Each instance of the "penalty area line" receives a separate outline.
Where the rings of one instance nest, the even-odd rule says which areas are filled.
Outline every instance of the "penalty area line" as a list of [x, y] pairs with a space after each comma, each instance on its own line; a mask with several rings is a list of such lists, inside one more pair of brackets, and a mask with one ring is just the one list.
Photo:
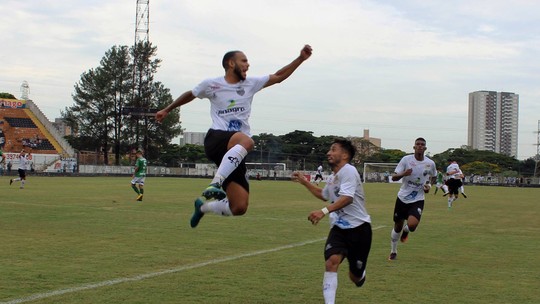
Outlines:
[[[303, 246], [322, 241], [327, 237], [286, 245], [264, 250], [260, 250], [243, 254], [210, 260], [203, 262], [174, 268], [161, 271], [154, 272], [128, 277], [118, 278], [95, 283], [91, 283], [69, 288], [60, 289], [42, 293], [38, 293], [17, 299], [10, 300], [5, 302], [0, 302], [0, 304], [17, 304], [56, 296], [88, 290], [130, 282], [134, 282], [160, 276], [184, 271], [199, 268], [206, 266], [240, 259], [279, 251]], [[384, 226], [379, 226], [372, 229], [372, 230], [376, 230], [386, 227]]]

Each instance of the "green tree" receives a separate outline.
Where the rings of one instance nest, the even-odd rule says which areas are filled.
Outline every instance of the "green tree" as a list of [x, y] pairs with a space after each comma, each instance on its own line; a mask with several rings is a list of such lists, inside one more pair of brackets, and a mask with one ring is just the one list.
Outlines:
[[407, 154], [407, 153], [398, 149], [380, 149], [380, 151], [369, 156], [363, 161], [366, 162], [371, 162], [392, 163], [398, 163], [401, 159], [401, 158]]
[[15, 99], [17, 98], [13, 95], [9, 93], [4, 92], [0, 92], [0, 98], [9, 99]]
[[81, 79], [75, 86], [75, 92], [73, 96], [75, 103], [73, 106], [67, 108], [61, 113], [64, 120], [73, 130], [79, 136], [93, 139], [90, 143], [91, 147], [74, 147], [80, 150], [89, 148], [98, 152], [103, 152], [104, 160], [105, 164], [108, 164], [108, 153], [110, 141], [110, 133], [113, 128], [114, 116], [115, 118], [113, 102], [110, 98], [107, 98], [108, 78], [103, 72], [103, 68], [96, 68], [88, 71], [82, 74]]
[[[179, 118], [179, 109], [172, 110], [163, 123], [159, 124], [147, 115], [125, 115], [135, 113], [148, 112], [152, 109], [162, 108], [173, 101], [170, 91], [159, 82], [153, 82], [153, 75], [156, 71], [160, 60], [151, 58], [156, 54], [156, 48], [147, 43], [136, 45], [130, 49], [126, 46], [114, 46], [106, 53], [100, 62], [100, 66], [83, 73], [80, 80], [75, 86], [75, 91], [73, 95], [74, 105], [65, 109], [61, 114], [65, 121], [82, 140], [67, 139], [79, 150], [93, 150], [103, 153], [105, 163], [109, 163], [109, 148], [114, 145], [115, 155], [115, 163], [119, 164], [121, 154], [126, 153], [131, 149], [141, 147], [139, 137], [143, 138], [143, 147], [145, 151], [145, 156], [150, 160], [157, 159], [160, 155], [160, 150], [166, 148], [174, 137], [181, 133]], [[134, 67], [142, 67], [149, 67], [145, 72], [134, 72]], [[133, 112], [123, 111], [129, 108], [138, 110]], [[139, 61], [133, 62], [136, 54]]]
[[474, 161], [460, 166], [460, 168], [463, 172], [467, 172], [469, 174], [482, 175], [486, 175], [490, 173], [492, 174], [496, 174], [501, 172], [501, 168], [498, 165], [486, 162], [478, 161]]

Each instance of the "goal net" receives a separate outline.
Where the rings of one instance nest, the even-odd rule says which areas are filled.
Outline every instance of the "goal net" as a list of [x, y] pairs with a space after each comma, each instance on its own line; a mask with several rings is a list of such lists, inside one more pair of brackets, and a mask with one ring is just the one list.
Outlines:
[[364, 169], [363, 178], [364, 182], [392, 182], [391, 177], [398, 163], [364, 163]]

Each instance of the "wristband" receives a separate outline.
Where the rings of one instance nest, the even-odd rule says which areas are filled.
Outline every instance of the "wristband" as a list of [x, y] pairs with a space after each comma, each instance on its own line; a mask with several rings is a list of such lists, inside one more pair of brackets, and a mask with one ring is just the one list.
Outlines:
[[329, 213], [329, 209], [328, 211], [327, 207], [322, 208], [321, 211], [325, 214], [323, 215], [327, 215]]

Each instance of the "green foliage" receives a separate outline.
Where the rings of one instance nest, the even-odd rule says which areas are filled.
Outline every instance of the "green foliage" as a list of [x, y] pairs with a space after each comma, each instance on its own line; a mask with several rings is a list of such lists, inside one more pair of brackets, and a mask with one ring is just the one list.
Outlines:
[[474, 161], [460, 166], [460, 169], [468, 174], [483, 175], [500, 173], [501, 171], [500, 167], [498, 165], [480, 161]]
[[18, 99], [15, 96], [9, 93], [4, 92], [0, 92], [0, 98], [9, 99]]
[[172, 97], [169, 90], [160, 83], [153, 80], [153, 76], [159, 66], [160, 60], [153, 58], [158, 50], [149, 43], [139, 43], [131, 49], [126, 46], [114, 46], [106, 52], [100, 62], [100, 66], [83, 73], [80, 80], [75, 86], [75, 91], [73, 95], [74, 105], [68, 107], [61, 113], [64, 120], [82, 140], [70, 140], [77, 150], [103, 151], [105, 164], [109, 164], [109, 153], [110, 147], [114, 147], [115, 164], [119, 164], [122, 155], [134, 148], [142, 147], [145, 152], [145, 156], [150, 160], [157, 159], [162, 149], [167, 146], [172, 139], [181, 133], [178, 109], [172, 111], [162, 124], [158, 124], [154, 119], [147, 116], [125, 116], [123, 110], [127, 107], [140, 109], [144, 112], [154, 109], [162, 108], [172, 102]]
[[379, 152], [374, 154], [375, 155], [368, 156], [365, 162], [379, 162], [398, 163], [401, 159], [401, 158], [407, 154], [406, 152], [396, 149], [381, 149]]
[[[489, 151], [470, 149], [463, 149], [450, 149], [442, 153], [434, 155], [432, 158], [436, 163], [437, 167], [445, 169], [448, 164], [447, 159], [450, 158], [457, 161], [461, 168], [467, 175], [472, 173], [477, 174], [487, 174], [483, 172], [499, 173], [503, 171], [520, 171], [521, 164], [520, 161], [512, 157]], [[468, 164], [470, 166], [463, 166]]]

